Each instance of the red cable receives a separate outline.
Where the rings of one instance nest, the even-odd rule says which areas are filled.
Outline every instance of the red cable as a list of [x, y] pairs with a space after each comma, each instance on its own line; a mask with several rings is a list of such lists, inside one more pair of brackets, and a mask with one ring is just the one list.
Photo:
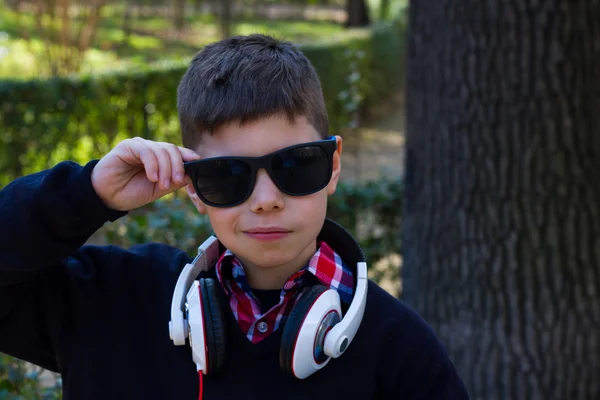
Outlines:
[[199, 400], [202, 400], [203, 396], [203, 375], [201, 370], [198, 371], [199, 375]]

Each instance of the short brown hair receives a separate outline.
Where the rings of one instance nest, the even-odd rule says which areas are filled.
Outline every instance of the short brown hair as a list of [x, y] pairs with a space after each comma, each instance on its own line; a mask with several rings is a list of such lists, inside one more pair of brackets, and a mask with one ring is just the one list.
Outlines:
[[296, 117], [304, 116], [322, 137], [328, 137], [329, 122], [319, 78], [316, 71], [306, 56], [290, 42], [281, 41], [266, 35], [255, 34], [246, 36], [235, 36], [206, 46], [194, 58], [180, 82], [177, 92], [177, 105], [182, 134], [183, 146], [194, 149], [199, 145], [202, 134], [211, 133], [222, 125], [237, 120], [242, 124], [281, 113], [286, 115], [292, 124]]

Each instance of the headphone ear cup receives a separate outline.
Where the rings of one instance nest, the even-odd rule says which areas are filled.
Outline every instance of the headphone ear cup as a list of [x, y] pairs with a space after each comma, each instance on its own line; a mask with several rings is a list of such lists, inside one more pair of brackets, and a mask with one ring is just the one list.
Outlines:
[[285, 372], [294, 375], [293, 360], [297, 341], [299, 333], [303, 325], [306, 316], [318, 298], [324, 293], [330, 289], [322, 285], [315, 285], [308, 288], [297, 302], [287, 318], [282, 335], [280, 350], [280, 368]]
[[216, 281], [209, 278], [202, 278], [199, 282], [202, 299], [203, 311], [205, 317], [206, 343], [208, 351], [207, 364], [207, 371], [210, 373], [215, 373], [221, 370], [225, 362], [226, 350], [226, 330], [223, 315], [224, 297]]

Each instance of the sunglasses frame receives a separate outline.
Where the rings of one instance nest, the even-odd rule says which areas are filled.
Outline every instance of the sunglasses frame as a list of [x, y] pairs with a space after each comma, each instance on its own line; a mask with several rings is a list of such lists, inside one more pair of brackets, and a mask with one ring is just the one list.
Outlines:
[[[337, 149], [337, 141], [335, 136], [330, 136], [321, 140], [293, 145], [262, 156], [255, 157], [237, 156], [221, 156], [192, 161], [183, 163], [186, 174], [191, 178], [195, 190], [200, 199], [206, 204], [213, 207], [224, 208], [234, 207], [245, 202], [252, 194], [255, 188], [257, 172], [261, 169], [265, 169], [275, 186], [282, 192], [288, 195], [296, 197], [309, 195], [318, 192], [327, 186], [330, 182], [333, 170], [333, 155]], [[323, 150], [327, 158], [328, 168], [328, 175], [324, 185], [315, 190], [299, 194], [291, 193], [283, 188], [275, 178], [274, 172], [271, 165], [271, 160], [279, 154], [302, 147], [318, 147]], [[250, 180], [249, 189], [242, 199], [236, 202], [225, 204], [214, 203], [207, 200], [200, 192], [197, 185], [196, 173], [201, 168], [203, 164], [216, 161], [225, 161], [232, 160], [244, 162], [248, 164], [250, 168]]]

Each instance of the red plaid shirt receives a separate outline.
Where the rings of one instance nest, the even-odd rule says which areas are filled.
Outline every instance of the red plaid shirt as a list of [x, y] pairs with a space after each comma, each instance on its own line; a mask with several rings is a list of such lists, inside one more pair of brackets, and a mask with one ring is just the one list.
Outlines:
[[258, 343], [282, 326], [305, 287], [310, 284], [310, 273], [324, 285], [336, 289], [342, 301], [348, 304], [352, 301], [353, 283], [352, 272], [333, 249], [324, 242], [320, 242], [316, 252], [305, 267], [289, 277], [281, 291], [279, 303], [274, 306], [263, 314], [257, 300], [248, 284], [242, 264], [231, 251], [227, 250], [219, 259], [216, 265], [216, 272], [219, 281], [229, 299], [231, 308], [235, 317], [246, 336], [252, 343]]

